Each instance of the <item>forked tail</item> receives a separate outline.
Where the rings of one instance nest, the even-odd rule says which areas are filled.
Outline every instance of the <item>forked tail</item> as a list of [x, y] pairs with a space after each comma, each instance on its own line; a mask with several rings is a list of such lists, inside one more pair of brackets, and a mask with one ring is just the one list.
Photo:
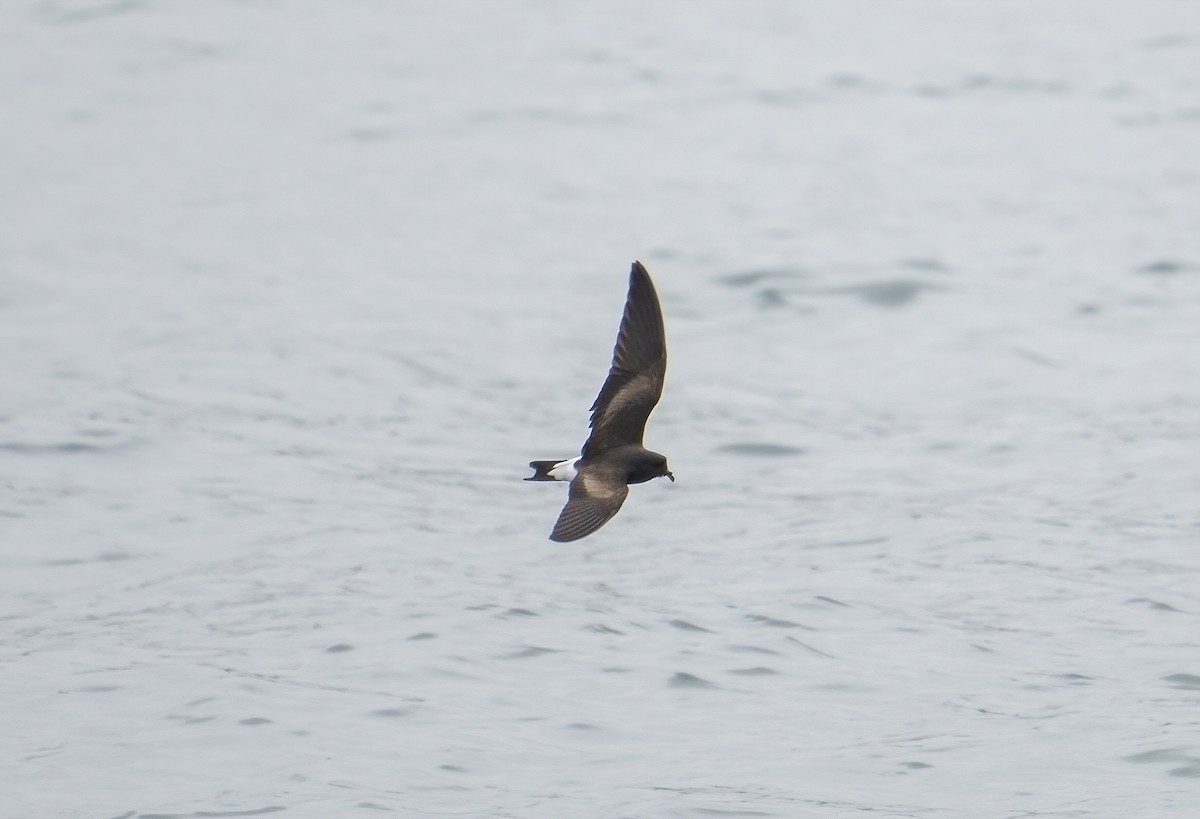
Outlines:
[[529, 466], [536, 470], [533, 476], [525, 478], [526, 481], [553, 481], [557, 479], [549, 472], [562, 461], [552, 460], [539, 460], [530, 462]]
[[535, 474], [524, 480], [537, 481], [559, 481], [570, 482], [577, 476], [576, 464], [580, 459], [580, 455], [576, 457], [558, 461], [542, 460], [530, 462], [530, 466], [535, 469]]

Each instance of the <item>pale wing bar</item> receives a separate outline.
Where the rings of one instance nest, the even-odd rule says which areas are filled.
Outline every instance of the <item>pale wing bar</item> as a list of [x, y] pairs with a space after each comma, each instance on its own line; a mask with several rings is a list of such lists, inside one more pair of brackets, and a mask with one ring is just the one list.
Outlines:
[[[562, 510], [550, 537], [552, 541], [567, 542], [579, 539], [597, 530], [618, 512], [628, 494], [628, 488], [624, 483], [609, 484], [594, 477], [580, 474], [571, 484], [568, 502]], [[589, 495], [589, 490], [599, 492]]]

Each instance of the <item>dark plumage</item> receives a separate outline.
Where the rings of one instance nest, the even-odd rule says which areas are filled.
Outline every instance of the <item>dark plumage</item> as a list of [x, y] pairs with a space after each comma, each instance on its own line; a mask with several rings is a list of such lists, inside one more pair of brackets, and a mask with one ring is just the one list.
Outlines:
[[561, 542], [577, 540], [597, 530], [617, 513], [628, 494], [628, 485], [666, 476], [674, 481], [664, 456], [642, 447], [645, 425], [661, 394], [665, 377], [666, 363], [665, 335], [661, 308], [649, 274], [639, 261], [632, 263], [629, 290], [609, 374], [591, 408], [591, 433], [577, 459], [529, 462], [536, 472], [526, 481], [570, 480], [569, 498], [549, 539]]

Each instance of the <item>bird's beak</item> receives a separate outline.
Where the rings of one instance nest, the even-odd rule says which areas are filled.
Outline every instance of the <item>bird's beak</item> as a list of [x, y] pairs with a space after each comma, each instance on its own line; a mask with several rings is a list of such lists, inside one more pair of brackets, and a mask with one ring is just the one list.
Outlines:
[[667, 476], [671, 482], [675, 482], [675, 478], [673, 474], [669, 470], [666, 474], [666, 478]]

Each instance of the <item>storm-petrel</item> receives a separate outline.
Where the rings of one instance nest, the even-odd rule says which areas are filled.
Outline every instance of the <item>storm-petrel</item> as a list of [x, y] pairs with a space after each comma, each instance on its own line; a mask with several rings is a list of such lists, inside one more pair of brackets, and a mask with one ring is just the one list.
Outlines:
[[664, 456], [641, 446], [648, 417], [661, 396], [666, 368], [665, 335], [661, 308], [649, 274], [640, 262], [632, 263], [629, 290], [609, 373], [591, 409], [591, 432], [578, 457], [557, 461], [549, 460], [529, 462], [536, 472], [528, 481], [570, 481], [569, 498], [549, 538], [559, 542], [575, 541], [597, 530], [617, 513], [628, 494], [627, 486], [664, 476], [675, 481]]

